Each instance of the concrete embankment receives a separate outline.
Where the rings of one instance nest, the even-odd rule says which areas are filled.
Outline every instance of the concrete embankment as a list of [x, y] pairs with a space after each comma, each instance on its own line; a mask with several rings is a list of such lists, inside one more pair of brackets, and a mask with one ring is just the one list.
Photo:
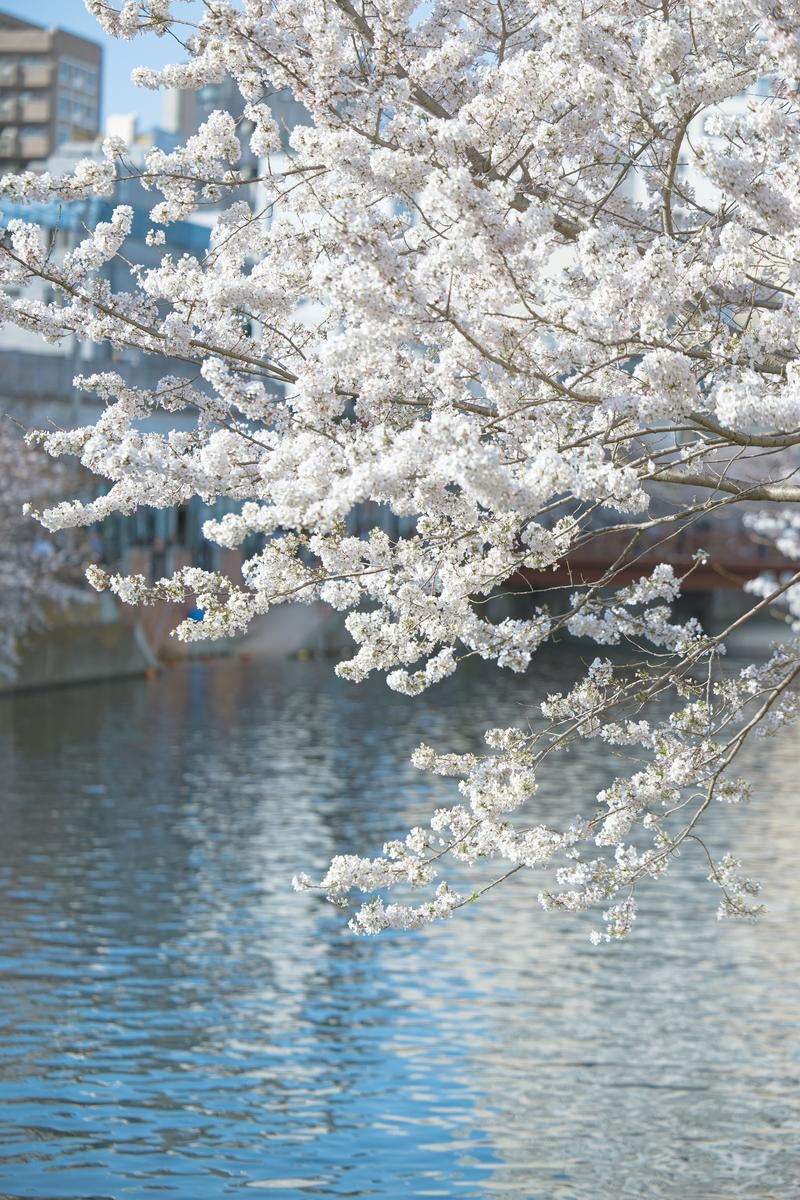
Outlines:
[[20, 660], [15, 679], [0, 679], [0, 693], [142, 675], [158, 669], [161, 663], [231, 656], [274, 659], [296, 655], [326, 656], [338, 653], [349, 643], [342, 616], [323, 604], [279, 606], [255, 621], [245, 637], [182, 642], [168, 635], [183, 616], [174, 606], [153, 609], [133, 610], [120, 605], [106, 593], [94, 600], [52, 614], [49, 628], [26, 639], [21, 647]]
[[246, 634], [237, 637], [183, 641], [171, 636], [171, 632], [182, 618], [182, 614], [172, 606], [168, 611], [144, 610], [137, 614], [146, 639], [162, 661], [177, 662], [215, 657], [240, 656], [271, 659], [296, 655], [325, 656], [337, 653], [352, 642], [345, 629], [343, 616], [320, 602], [312, 604], [289, 604], [277, 606], [264, 615], [255, 618]]
[[114, 607], [99, 602], [75, 607], [55, 618], [49, 628], [26, 639], [20, 648], [20, 661], [14, 678], [0, 679], [0, 693], [141, 675], [157, 668], [157, 660], [138, 624], [120, 621]]
[[323, 603], [317, 602], [312, 604], [290, 604], [277, 606], [262, 617], [256, 618], [247, 634], [237, 646], [241, 652], [253, 657], [273, 658], [305, 654], [322, 657], [334, 655], [353, 643], [344, 626], [344, 616]]

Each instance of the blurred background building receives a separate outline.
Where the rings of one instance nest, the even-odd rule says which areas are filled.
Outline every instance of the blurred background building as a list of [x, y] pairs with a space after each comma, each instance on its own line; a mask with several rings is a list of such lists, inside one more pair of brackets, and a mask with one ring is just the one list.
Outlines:
[[[194, 134], [214, 111], [222, 110], [236, 115], [242, 112], [243, 101], [235, 81], [228, 75], [219, 82], [207, 84], [197, 90], [169, 89], [164, 93], [163, 123], [166, 130], [175, 135], [181, 143]], [[286, 145], [291, 130], [298, 125], [312, 123], [308, 112], [292, 95], [289, 89], [281, 89], [268, 98], [268, 103]], [[239, 138], [243, 154], [238, 168], [253, 175], [257, 173], [258, 162], [250, 150], [249, 137], [253, 126], [247, 121], [242, 119], [239, 123]]]
[[[0, 10], [0, 173], [29, 170], [60, 175], [71, 173], [80, 159], [102, 157], [101, 144], [105, 133], [123, 138], [128, 148], [126, 158], [135, 169], [144, 166], [147, 154], [155, 148], [169, 153], [192, 136], [216, 109], [230, 112], [236, 120], [243, 155], [237, 167], [252, 184], [248, 191], [254, 206], [263, 208], [259, 163], [250, 148], [250, 124], [241, 117], [244, 102], [233, 80], [228, 77], [195, 91], [166, 91], [161, 126], [143, 128], [136, 113], [114, 113], [113, 81], [103, 96], [103, 49], [97, 42], [54, 28], [47, 29]], [[0, 327], [0, 417], [21, 431], [46, 427], [68, 428], [93, 423], [101, 413], [98, 400], [72, 386], [76, 374], [117, 371], [131, 387], [153, 389], [164, 375], [190, 376], [202, 388], [196, 365], [68, 336], [53, 344], [14, 326]], [[114, 293], [124, 292], [134, 286], [128, 261], [154, 268], [165, 253], [202, 260], [209, 246], [212, 225], [231, 197], [207, 205], [187, 219], [164, 226], [165, 244], [155, 247], [147, 244], [151, 209], [159, 197], [130, 178], [119, 181], [114, 197], [22, 204], [0, 197], [0, 233], [12, 218], [38, 223], [57, 263], [120, 204], [130, 205], [134, 213], [132, 229], [121, 256], [106, 264], [101, 273]], [[209, 507], [196, 496], [186, 504], [159, 510], [144, 508], [130, 515], [113, 515], [88, 532], [93, 559], [111, 568], [156, 579], [188, 564], [221, 571], [240, 581], [240, 562], [260, 548], [257, 538], [238, 551], [226, 551], [207, 542], [201, 533], [206, 520], [234, 509], [235, 503], [222, 497]], [[22, 679], [26, 686], [99, 673], [128, 673], [132, 662], [147, 663], [124, 632], [107, 629], [102, 660], [94, 648], [98, 630], [69, 627], [54, 630], [48, 644], [27, 657]], [[102, 622], [136, 624], [136, 631], [156, 651], [164, 647], [166, 634], [186, 612], [137, 610], [105, 604]], [[268, 98], [286, 147], [292, 127], [311, 120], [287, 89]], [[193, 427], [194, 414], [154, 412], [141, 426], [159, 432]], [[16, 290], [16, 297], [51, 303], [59, 298], [46, 281], [34, 280]], [[108, 486], [77, 468], [68, 492], [90, 498]], [[278, 639], [283, 654], [306, 638], [306, 629], [282, 628]], [[353, 513], [353, 530], [377, 523], [374, 512]]]
[[[0, 11], [0, 171], [38, 170], [60, 175], [71, 172], [81, 158], [101, 158], [101, 82], [103, 59], [101, 45], [58, 29], [45, 29]], [[73, 388], [74, 375], [114, 369], [133, 387], [153, 388], [163, 374], [196, 375], [191, 365], [146, 354], [136, 349], [119, 350], [70, 337], [49, 345], [30, 332], [11, 326], [0, 329], [0, 411], [21, 428], [72, 427], [96, 420], [100, 408], [90, 395]], [[23, 204], [0, 198], [0, 228], [16, 217], [39, 224], [57, 262], [100, 222], [109, 220], [115, 204], [129, 204], [134, 210], [132, 233], [126, 244], [126, 258], [151, 268], [159, 263], [164, 252], [202, 258], [208, 247], [216, 210], [210, 208], [195, 219], [173, 223], [165, 229], [166, 243], [162, 248], [147, 245], [145, 238], [152, 225], [149, 213], [157, 198], [134, 179], [121, 180], [113, 199], [90, 197], [82, 201]], [[112, 517], [93, 533], [99, 556], [109, 564], [162, 573], [185, 561], [216, 568], [222, 564], [202, 537], [202, 525], [209, 515], [221, 515], [224, 504], [209, 509], [198, 499], [179, 509], [140, 512], [129, 517]], [[195, 93], [170, 93], [165, 103], [168, 128], [140, 129], [135, 114], [108, 114], [103, 131], [123, 137], [128, 145], [128, 160], [140, 168], [151, 149], [169, 151], [194, 132], [216, 107], [241, 112], [242, 101], [232, 79], [222, 83]], [[114, 293], [131, 289], [133, 283], [127, 262], [117, 257], [102, 272]], [[52, 287], [36, 279], [16, 292], [47, 303], [55, 298]], [[153, 429], [190, 426], [193, 418], [160, 413], [147, 424]], [[245, 164], [254, 176], [257, 165], [251, 161]], [[97, 482], [86, 479], [85, 487], [97, 487]], [[243, 148], [250, 145], [243, 128]]]
[[0, 170], [18, 170], [44, 158], [68, 141], [91, 141], [100, 130], [102, 50], [99, 44], [57, 28], [46, 29], [0, 11]]

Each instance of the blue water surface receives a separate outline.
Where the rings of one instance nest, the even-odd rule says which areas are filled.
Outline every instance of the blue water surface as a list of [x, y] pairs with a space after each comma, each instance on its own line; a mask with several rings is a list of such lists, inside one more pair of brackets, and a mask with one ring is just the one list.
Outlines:
[[[750, 806], [712, 812], [706, 836], [715, 855], [733, 847], [764, 882], [769, 915], [757, 926], [716, 923], [716, 896], [700, 848], [687, 850], [665, 884], [643, 892], [640, 923], [630, 941], [599, 950], [587, 943], [592, 920], [545, 914], [535, 899], [544, 879], [522, 874], [436, 930], [363, 940], [348, 934], [342, 914], [314, 894], [294, 895], [289, 881], [296, 870], [320, 871], [336, 852], [373, 851], [457, 796], [454, 781], [420, 775], [407, 760], [420, 740], [447, 749], [478, 749], [483, 727], [524, 722], [540, 695], [561, 685], [577, 664], [553, 657], [524, 679], [474, 671], [413, 702], [378, 684], [354, 687], [335, 679], [329, 663], [214, 663], [179, 668], [158, 678], [18, 696], [0, 703], [0, 975], [0, 1198], [98, 1200], [158, 1196], [203, 1200], [262, 1193], [276, 1197], [473, 1197], [477, 1200], [732, 1200], [800, 1197], [798, 762], [796, 733], [788, 731], [748, 750], [747, 767], [757, 784]], [[593, 797], [623, 765], [590, 742], [544, 774], [535, 812], [553, 822], [590, 809]]]

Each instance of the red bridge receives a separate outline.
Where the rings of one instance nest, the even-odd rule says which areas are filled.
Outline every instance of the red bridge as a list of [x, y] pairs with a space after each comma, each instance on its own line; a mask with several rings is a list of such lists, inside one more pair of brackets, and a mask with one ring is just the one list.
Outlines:
[[708, 529], [686, 529], [666, 539], [664, 529], [652, 529], [647, 540], [641, 537], [631, 546], [631, 531], [616, 530], [600, 533], [569, 553], [554, 569], [544, 571], [525, 569], [518, 574], [534, 590], [556, 587], [566, 587], [599, 582], [613, 563], [621, 561], [612, 581], [614, 585], [625, 585], [650, 572], [658, 563], [669, 563], [677, 575], [683, 575], [692, 567], [695, 555], [704, 550], [708, 560], [695, 566], [684, 582], [683, 591], [711, 591], [719, 589], [740, 589], [743, 583], [765, 571], [779, 573], [798, 570], [800, 564], [783, 556], [773, 547], [756, 542], [738, 525], [721, 525]]

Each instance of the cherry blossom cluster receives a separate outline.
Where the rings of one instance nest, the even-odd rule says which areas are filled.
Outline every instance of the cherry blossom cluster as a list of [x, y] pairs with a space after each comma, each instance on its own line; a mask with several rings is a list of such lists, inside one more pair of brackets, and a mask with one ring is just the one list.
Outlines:
[[[65, 258], [53, 253], [34, 221], [12, 221], [0, 244], [0, 319], [54, 341], [70, 336], [164, 359], [163, 382], [150, 392], [131, 387], [123, 369], [75, 380], [104, 402], [94, 425], [35, 436], [51, 455], [73, 455], [109, 486], [96, 500], [56, 503], [41, 514], [50, 530], [85, 525], [113, 513], [225, 497], [237, 510], [206, 525], [205, 536], [226, 548], [261, 542], [236, 581], [191, 568], [154, 583], [93, 570], [90, 581], [132, 603], [194, 600], [207, 619], [179, 626], [180, 638], [235, 634], [278, 603], [324, 601], [344, 614], [355, 648], [338, 672], [356, 682], [375, 672], [406, 696], [436, 685], [471, 657], [523, 674], [542, 645], [570, 637], [626, 649], [633, 667], [599, 659], [571, 689], [549, 698], [529, 731], [493, 733], [487, 756], [453, 762], [443, 748], [418, 754], [419, 765], [456, 775], [463, 800], [373, 858], [338, 857], [319, 884], [336, 903], [360, 892], [355, 929], [410, 928], [452, 914], [512, 872], [551, 870], [543, 907], [603, 913], [595, 941], [624, 937], [634, 924], [642, 884], [659, 878], [683, 848], [706, 854], [701, 817], [713, 799], [744, 800], [748, 788], [727, 773], [750, 734], [791, 720], [798, 649], [792, 644], [752, 676], [723, 677], [725, 639], [673, 614], [683, 575], [702, 561], [670, 567], [682, 539], [722, 512], [780, 524], [777, 548], [797, 559], [796, 517], [774, 517], [799, 501], [800, 371], [796, 332], [800, 321], [800, 10], [796, 1], [614, 0], [589, 12], [580, 0], [369, 0], [213, 0], [197, 20], [182, 0], [86, 0], [109, 36], [168, 35], [184, 48], [174, 65], [135, 73], [141, 86], [199, 88], [231, 75], [241, 92], [240, 112], [217, 112], [175, 152], [152, 151], [138, 174], [153, 196], [151, 246], [164, 245], [170, 223], [214, 206], [210, 249], [149, 265], [129, 261], [130, 211], [122, 206]], [[537, 778], [576, 738], [597, 737], [637, 761], [552, 829], [535, 819]], [[132, 169], [122, 144], [107, 142], [103, 161], [62, 179], [29, 172], [4, 179], [1, 190], [19, 201], [107, 194]], [[710, 857], [712, 881], [724, 890], [726, 915], [749, 914], [750, 884], [737, 866]], [[796, 599], [789, 573], [756, 583], [750, 618]], [[282, 136], [269, 103], [288, 88], [312, 119]], [[355, 537], [350, 517], [368, 506], [403, 524], [404, 537], [387, 533], [391, 521]], [[156, 432], [147, 417], [157, 410], [182, 413], [181, 430]], [[105, 268], [114, 258], [129, 262], [129, 286], [112, 291]], [[256, 181], [237, 169], [243, 136], [261, 163]], [[420, 904], [388, 901], [393, 888], [427, 891]], [[664, 547], [663, 563], [641, 567], [645, 547]], [[15, 294], [33, 280], [47, 283], [38, 300]], [[177, 375], [170, 360], [191, 364], [192, 379]], [[481, 873], [495, 861], [503, 869], [486, 883]], [[597, 570], [573, 568], [589, 554]], [[453, 887], [439, 873], [452, 860]]]

